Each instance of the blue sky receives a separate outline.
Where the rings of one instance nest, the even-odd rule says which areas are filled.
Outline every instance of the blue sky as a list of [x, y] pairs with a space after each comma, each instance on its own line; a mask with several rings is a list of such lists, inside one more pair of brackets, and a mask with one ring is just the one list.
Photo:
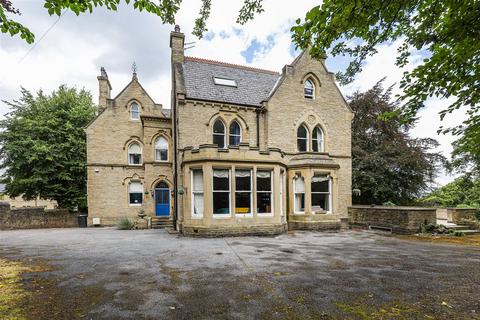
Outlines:
[[[159, 18], [147, 13], [135, 12], [131, 7], [121, 6], [117, 12], [109, 12], [102, 8], [78, 17], [68, 11], [34, 48], [18, 38], [0, 35], [0, 99], [11, 100], [19, 96], [21, 86], [33, 91], [40, 89], [50, 92], [62, 84], [89, 89], [96, 100], [98, 92], [97, 76], [101, 66], [106, 68], [113, 86], [113, 95], [117, 93], [131, 80], [131, 66], [134, 60], [138, 67], [138, 76], [143, 85], [157, 102], [170, 107], [170, 61], [169, 34], [174, 26], [162, 24]], [[191, 34], [201, 0], [184, 0], [176, 21], [186, 35], [186, 42], [194, 42], [186, 52], [187, 55], [281, 71], [282, 67], [292, 61], [297, 53], [290, 37], [290, 28], [297, 18], [303, 18], [307, 10], [318, 4], [316, 0], [297, 0], [294, 6], [285, 1], [265, 0], [265, 12], [258, 16], [252, 21], [242, 26], [235, 23], [238, 12], [242, 4], [242, 0], [213, 0], [211, 15], [208, 25], [209, 30], [201, 41]], [[380, 45], [378, 54], [368, 58], [363, 71], [352, 84], [340, 88], [342, 93], [347, 96], [356, 90], [367, 90], [379, 80], [386, 76], [385, 86], [396, 85], [393, 93], [399, 93], [398, 83], [404, 73], [394, 65], [397, 43]], [[449, 126], [461, 122], [465, 117], [461, 110], [448, 118], [444, 124], [440, 122], [438, 113], [446, 102], [432, 98], [420, 115], [420, 120], [412, 132], [413, 136], [437, 138], [441, 144], [440, 149], [447, 157], [451, 150], [452, 136], [437, 136], [436, 131], [440, 125]], [[22, 12], [21, 21], [30, 27], [38, 38], [55, 23], [58, 18], [49, 16], [40, 1], [19, 0], [14, 3]], [[325, 62], [332, 72], [343, 70], [349, 61], [342, 57], [330, 58]], [[421, 54], [416, 54], [407, 69], [411, 69], [424, 58]], [[438, 180], [442, 184], [453, 178], [443, 174]], [[0, 103], [0, 116], [8, 111], [6, 105]]]

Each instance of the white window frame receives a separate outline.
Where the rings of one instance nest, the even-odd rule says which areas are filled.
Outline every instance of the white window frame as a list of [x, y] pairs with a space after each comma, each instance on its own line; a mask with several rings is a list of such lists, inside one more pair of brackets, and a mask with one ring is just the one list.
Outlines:
[[[293, 183], [294, 197], [293, 202], [293, 206], [294, 214], [305, 214], [306, 202], [306, 190], [305, 178], [301, 176], [297, 176], [292, 179]], [[304, 187], [304, 192], [303, 190], [304, 198], [304, 211], [297, 211], [296, 208], [296, 197], [297, 193], [296, 188], [296, 179], [303, 179]], [[303, 194], [299, 192], [298, 194]]]
[[[315, 98], [315, 90], [316, 92], [315, 83], [309, 78], [305, 80], [304, 85], [304, 97], [305, 99], [314, 100]], [[312, 87], [313, 88], [307, 88], [307, 83], [310, 83]], [[307, 94], [306, 90], [312, 90], [312, 91], [311, 95], [310, 93]]]
[[[309, 152], [310, 142], [310, 133], [308, 127], [304, 124], [302, 124], [297, 128], [296, 133], [296, 139], [297, 151], [300, 152]], [[306, 142], [306, 149], [305, 151], [301, 151], [299, 148], [298, 140], [300, 139], [305, 140]], [[306, 138], [299, 138], [298, 129], [299, 131], [300, 127], [303, 127], [306, 131]]]
[[[214, 219], [218, 219], [227, 218], [231, 217], [232, 209], [231, 189], [231, 185], [232, 181], [231, 178], [232, 174], [231, 173], [231, 169], [219, 168], [214, 168], [212, 171], [212, 181], [211, 185], [212, 199], [212, 215]], [[216, 214], [213, 212], [214, 204], [214, 192], [221, 192], [228, 193], [229, 209], [229, 213], [227, 214]], [[228, 187], [229, 187], [228, 191], [226, 190], [215, 191], [213, 188], [214, 184], [213, 180], [214, 178], [214, 172], [217, 170], [224, 170], [228, 171]]]
[[[313, 196], [309, 197], [311, 198], [310, 203], [311, 209], [313, 214], [331, 214], [332, 212], [332, 205], [333, 207], [332, 198], [332, 182], [333, 184], [332, 177], [327, 173], [323, 174], [322, 175], [328, 176], [328, 192], [315, 192], [311, 191], [311, 195], [316, 194], [328, 194], [328, 199], [329, 205], [328, 203], [329, 210], [324, 211], [327, 213], [315, 213], [315, 211], [313, 209], [313, 205], [312, 200], [313, 202]], [[315, 175], [311, 177], [313, 178]], [[312, 187], [311, 190], [313, 190]], [[311, 183], [312, 185], [312, 180]]]
[[213, 138], [215, 135], [219, 136], [223, 134], [215, 133], [214, 131], [215, 125], [217, 122], [218, 121], [222, 123], [224, 129], [223, 138], [223, 147], [218, 146], [218, 148], [223, 149], [227, 148], [227, 127], [225, 123], [225, 122], [220, 119], [216, 119], [213, 124], [212, 129], [212, 143], [214, 143]]
[[[129, 165], [132, 166], [142, 166], [143, 164], [143, 150], [141, 144], [135, 141], [130, 143], [129, 142], [127, 149], [127, 160]], [[132, 163], [130, 161], [130, 155], [131, 155], [130, 151], [130, 147], [135, 144], [136, 144], [139, 146], [140, 150], [140, 161], [138, 164]]]
[[[234, 182], [235, 188], [234, 197], [235, 195], [235, 205], [234, 210], [233, 210], [237, 218], [238, 217], [253, 217], [254, 208], [253, 207], [253, 171], [254, 170], [250, 169], [235, 168], [235, 171], [233, 175], [235, 178]], [[237, 213], [236, 211], [237, 205], [236, 200], [236, 196], [237, 192], [240, 193], [244, 193], [249, 192], [250, 194], [250, 212], [246, 213]], [[250, 171], [250, 190], [237, 190], [236, 187], [236, 171]]]
[[[169, 145], [168, 138], [167, 140], [164, 136], [160, 136], [156, 138], [155, 141], [154, 147], [155, 159], [156, 162], [168, 162], [169, 160]], [[157, 147], [157, 142], [161, 139], [162, 139], [165, 141], [166, 145], [167, 157], [165, 160], [159, 159], [157, 157], [157, 150], [163, 150], [158, 148]]]
[[[241, 143], [242, 139], [242, 128], [239, 123], [239, 122], [235, 120], [231, 122], [228, 129], [228, 145], [233, 145], [231, 144], [230, 143], [230, 137], [233, 136], [237, 137], [239, 138], [239, 142], [238, 144], [234, 144], [234, 146], [238, 146]], [[239, 128], [240, 133], [238, 135], [234, 134], [231, 134], [230, 130], [232, 126], [235, 122]]]
[[[130, 105], [129, 112], [130, 110], [130, 120], [135, 121], [139, 121], [140, 119], [140, 106], [137, 102], [133, 101], [135, 102], [131, 102]], [[134, 106], [136, 106], [137, 110], [135, 111], [132, 110], [133, 105]], [[133, 117], [134, 112], [136, 114], [138, 114], [138, 116], [137, 118]]]
[[[313, 130], [312, 133], [312, 151], [317, 152], [324, 152], [324, 132], [321, 127], [317, 125]], [[315, 137], [315, 132], [317, 129], [319, 130], [321, 134], [321, 138], [320, 140], [316, 138]], [[314, 151], [314, 142], [316, 141], [318, 149], [317, 151]]]
[[[203, 212], [205, 212], [205, 201], [204, 182], [205, 182], [203, 170], [202, 168], [196, 168], [190, 170], [191, 178], [191, 217], [194, 219], [202, 219], [203, 217], [203, 213], [201, 214], [196, 214], [194, 209], [195, 203], [195, 195], [202, 194], [204, 203]], [[194, 171], [201, 171], [202, 175], [203, 189], [200, 191], [195, 190], [194, 187]]]
[[[256, 206], [255, 210], [258, 217], [270, 217], [274, 216], [274, 211], [275, 211], [273, 206], [274, 202], [274, 198], [273, 187], [274, 189], [273, 180], [274, 170], [272, 169], [266, 169], [260, 168], [262, 169], [257, 169], [255, 173], [255, 182], [256, 202]], [[259, 171], [270, 172], [270, 191], [259, 191], [257, 187], [257, 175]], [[265, 213], [259, 213], [258, 210], [258, 194], [260, 193], [270, 193], [270, 202], [271, 212]]]
[[[128, 185], [127, 193], [128, 195], [128, 200], [129, 206], [136, 207], [142, 206], [143, 205], [144, 187], [143, 183], [140, 181], [130, 181]], [[130, 200], [130, 196], [131, 192], [130, 191], [130, 187], [132, 183], [137, 183], [141, 185], [142, 189], [141, 196], [142, 202], [140, 203], [131, 203]], [[135, 193], [137, 193], [136, 191]]]

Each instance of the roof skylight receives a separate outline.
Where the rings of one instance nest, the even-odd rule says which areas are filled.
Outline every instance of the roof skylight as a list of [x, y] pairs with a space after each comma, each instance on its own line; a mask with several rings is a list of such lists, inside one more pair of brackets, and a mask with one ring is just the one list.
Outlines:
[[219, 77], [214, 77], [214, 81], [215, 85], [220, 85], [232, 87], [237, 87], [236, 81], [232, 79], [221, 78]]

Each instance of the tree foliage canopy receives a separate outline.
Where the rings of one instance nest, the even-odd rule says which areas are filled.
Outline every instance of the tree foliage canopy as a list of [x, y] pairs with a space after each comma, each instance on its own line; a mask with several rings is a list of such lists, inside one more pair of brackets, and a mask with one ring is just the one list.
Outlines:
[[0, 181], [5, 184], [6, 193], [10, 196], [14, 197], [22, 195], [27, 200], [38, 198], [56, 200], [59, 206], [67, 208], [82, 207], [86, 206], [86, 139], [84, 130], [86, 126], [95, 116], [96, 108], [89, 93], [83, 90], [79, 91], [61, 85], [58, 90], [50, 95], [45, 95], [41, 90], [35, 96], [25, 89], [21, 91], [21, 97], [18, 101], [6, 102], [11, 108], [11, 112], [0, 123], [0, 168], [5, 170]]
[[441, 154], [430, 151], [438, 145], [438, 141], [429, 138], [417, 139], [409, 137], [410, 126], [403, 123], [397, 116], [387, 122], [379, 118], [384, 112], [392, 112], [399, 108], [397, 104], [391, 102], [391, 89], [383, 90], [381, 81], [371, 89], [363, 93], [354, 93], [350, 100], [350, 105], [356, 114], [352, 124], [352, 146], [353, 188], [361, 191], [360, 196], [353, 196], [354, 203], [363, 204], [382, 204], [386, 202], [392, 202], [396, 204], [408, 204], [428, 190], [439, 167], [443, 164], [444, 158]]
[[476, 207], [480, 208], [480, 178], [474, 176], [469, 174], [466, 174], [456, 179], [452, 182], [446, 185], [436, 189], [427, 196], [420, 200], [424, 203], [431, 206], [454, 207]]

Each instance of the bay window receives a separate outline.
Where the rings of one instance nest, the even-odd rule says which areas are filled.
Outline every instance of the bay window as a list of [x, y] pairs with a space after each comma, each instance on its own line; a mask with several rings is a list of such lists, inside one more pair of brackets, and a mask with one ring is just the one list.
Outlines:
[[252, 214], [252, 197], [251, 195], [252, 191], [251, 170], [235, 170], [235, 214]]
[[226, 215], [230, 214], [230, 174], [229, 170], [213, 170], [213, 189], [212, 187], [213, 194], [213, 215]]
[[203, 173], [203, 169], [195, 169], [191, 171], [192, 175], [192, 195], [191, 193], [192, 201], [192, 217], [199, 217], [203, 216], [204, 208], [204, 192]]
[[313, 175], [311, 183], [311, 198], [312, 212], [320, 211], [325, 212], [331, 212], [331, 179], [329, 175]]
[[256, 177], [257, 197], [257, 213], [262, 214], [268, 214], [273, 213], [272, 206], [273, 201], [272, 200], [272, 171], [257, 171]]

